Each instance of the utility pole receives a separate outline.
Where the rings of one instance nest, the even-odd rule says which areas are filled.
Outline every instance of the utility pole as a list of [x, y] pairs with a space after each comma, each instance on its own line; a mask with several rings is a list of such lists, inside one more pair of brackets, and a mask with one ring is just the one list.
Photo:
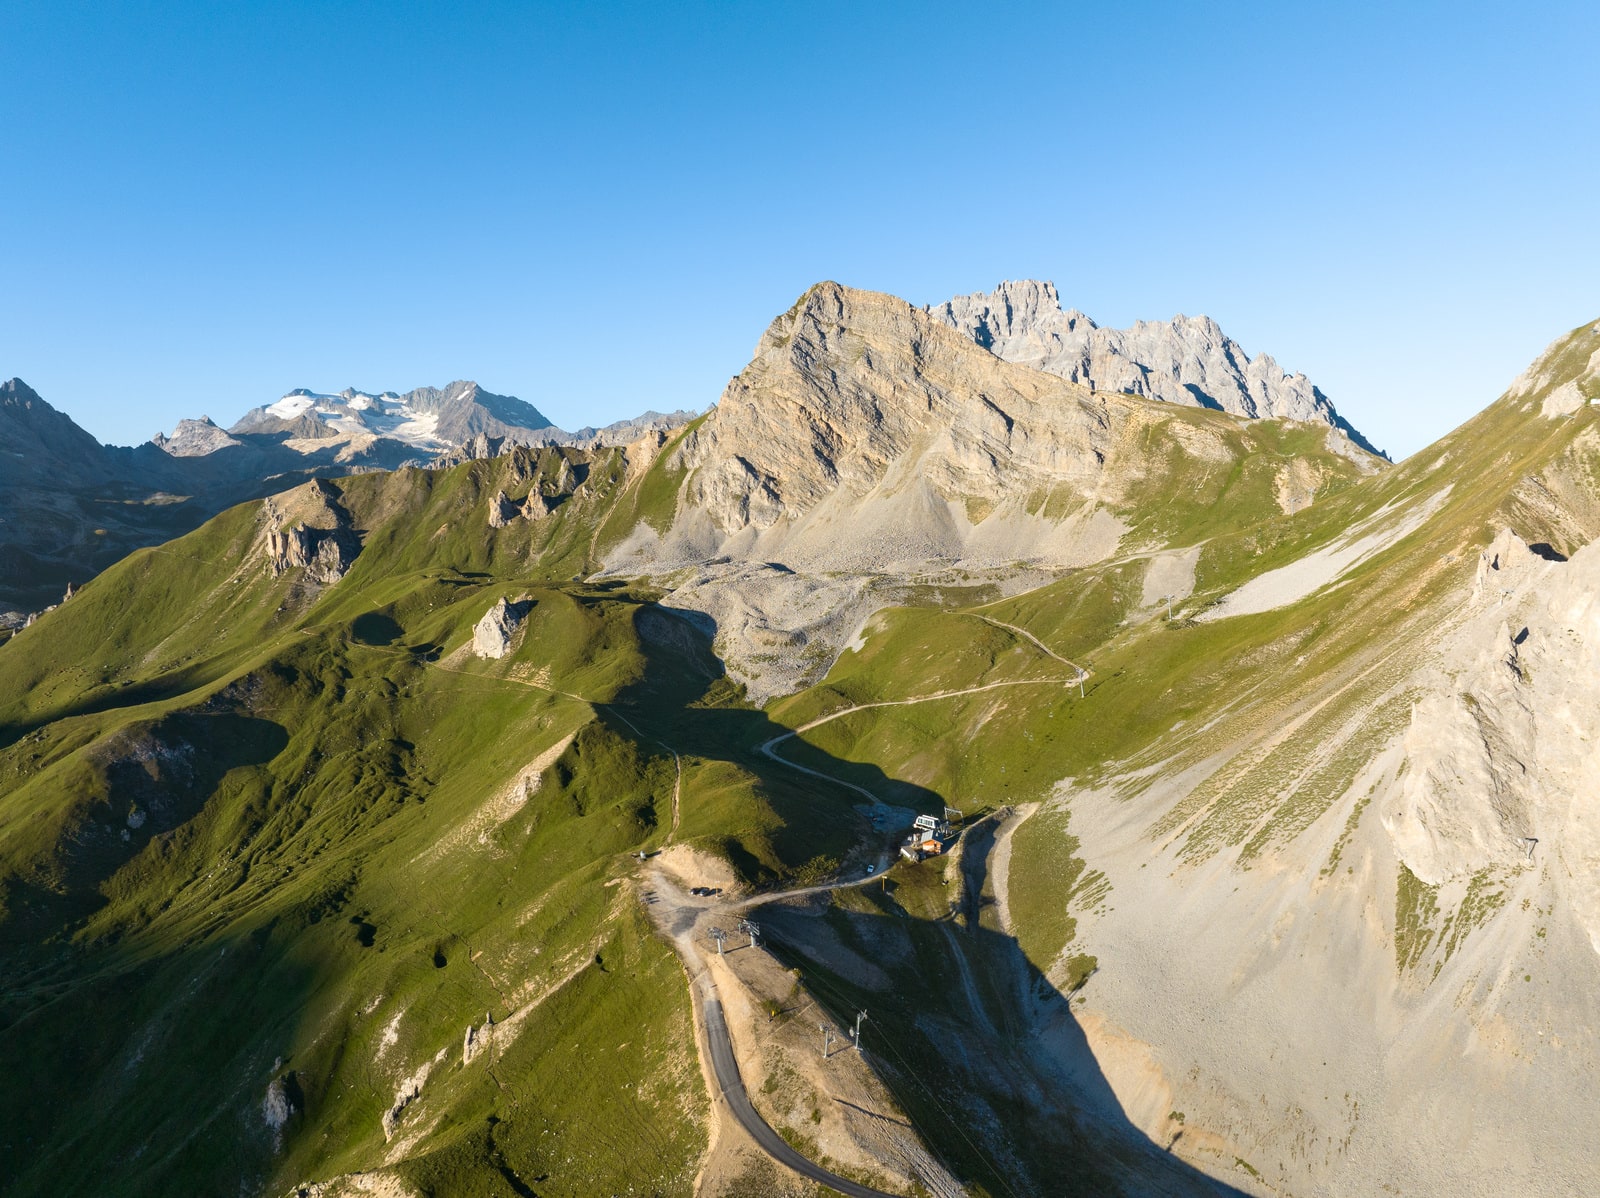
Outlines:
[[824, 1023], [819, 1023], [819, 1029], [823, 1034], [823, 1056], [824, 1060], [828, 1059], [830, 1053], [833, 1030], [830, 1024]]
[[749, 948], [757, 947], [757, 939], [760, 933], [759, 925], [748, 919], [740, 919], [738, 923], [738, 930], [745, 932], [749, 937]]
[[719, 957], [724, 955], [724, 944], [727, 937], [727, 932], [720, 928], [714, 927], [709, 930], [709, 936], [717, 945]]
[[1167, 608], [1167, 618], [1169, 622], [1172, 620], [1172, 595], [1166, 595], [1162, 597], [1165, 600]]
[[860, 1032], [862, 1023], [868, 1019], [866, 1011], [859, 1011], [852, 1032], [855, 1050], [860, 1053]]

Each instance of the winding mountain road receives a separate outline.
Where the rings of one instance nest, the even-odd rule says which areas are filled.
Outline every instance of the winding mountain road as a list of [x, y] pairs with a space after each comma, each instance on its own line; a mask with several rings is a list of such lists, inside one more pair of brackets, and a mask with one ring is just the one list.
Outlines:
[[835, 1174], [808, 1159], [786, 1142], [756, 1111], [747, 1094], [738, 1066], [721, 1004], [708, 974], [701, 974], [706, 984], [702, 991], [702, 1009], [712, 1065], [718, 1085], [732, 1115], [770, 1157], [801, 1175], [818, 1182], [852, 1198], [897, 1198], [885, 1192], [874, 1189]]

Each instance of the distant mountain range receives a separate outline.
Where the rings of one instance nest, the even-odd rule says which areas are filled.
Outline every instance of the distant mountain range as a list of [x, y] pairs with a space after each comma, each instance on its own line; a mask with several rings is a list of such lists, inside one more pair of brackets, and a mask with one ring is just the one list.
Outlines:
[[495, 454], [512, 445], [624, 443], [681, 425], [694, 413], [650, 413], [601, 428], [562, 431], [524, 400], [488, 393], [472, 382], [375, 395], [350, 389], [332, 396], [301, 389], [250, 411], [226, 430], [207, 417], [181, 420], [174, 431], [133, 448], [103, 445], [18, 378], [0, 384], [0, 543], [0, 624], [11, 623], [55, 601], [69, 584], [81, 584], [127, 553], [184, 534], [233, 504], [263, 497], [315, 478], [446, 463]]

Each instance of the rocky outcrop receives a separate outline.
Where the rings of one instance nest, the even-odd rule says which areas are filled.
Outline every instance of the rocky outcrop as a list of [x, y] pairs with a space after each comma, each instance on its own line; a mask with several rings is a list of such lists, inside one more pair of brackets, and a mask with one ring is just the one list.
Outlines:
[[556, 501], [535, 489], [522, 501], [508, 499], [503, 489], [499, 491], [490, 499], [487, 523], [490, 529], [500, 529], [519, 519], [534, 521], [542, 520], [554, 510]]
[[508, 603], [502, 596], [475, 625], [471, 650], [474, 655], [487, 659], [502, 659], [510, 652], [515, 639], [533, 605], [531, 601]]
[[462, 1067], [470, 1064], [472, 1060], [491, 1046], [496, 1029], [492, 1013], [486, 1013], [485, 1024], [480, 1027], [469, 1024], [464, 1035], [462, 1053]]
[[294, 1072], [273, 1078], [266, 1089], [261, 1108], [262, 1119], [273, 1140], [274, 1153], [282, 1151], [285, 1128], [301, 1107], [303, 1100]]
[[262, 502], [262, 520], [267, 525], [263, 548], [268, 567], [274, 578], [293, 570], [303, 571], [307, 582], [329, 586], [344, 576], [360, 552], [361, 544], [347, 511], [343, 508], [337, 488], [327, 480], [318, 479]]
[[1364, 448], [1378, 452], [1336, 412], [1332, 404], [1303, 374], [1286, 372], [1266, 353], [1252, 359], [1208, 317], [1178, 316], [1167, 322], [1142, 321], [1125, 330], [1102, 328], [1077, 309], [1062, 310], [1054, 283], [1025, 280], [1002, 283], [995, 291], [961, 296], [926, 309], [934, 319], [959, 331], [1002, 359], [1062, 377], [1097, 390], [1138, 395], [1171, 403], [1214, 408], [1247, 418], [1279, 418], [1326, 423], [1339, 429]]
[[443, 1062], [449, 1050], [441, 1048], [431, 1060], [426, 1061], [411, 1074], [401, 1079], [390, 1107], [382, 1114], [381, 1125], [386, 1142], [392, 1139], [399, 1123], [407, 1108], [420, 1099], [424, 1085], [435, 1066]]
[[347, 572], [355, 556], [347, 548], [348, 537], [339, 530], [312, 529], [303, 523], [279, 530], [269, 530], [267, 550], [269, 565], [274, 578], [292, 569], [305, 569], [308, 580], [324, 584], [334, 583]]
[[505, 493], [502, 489], [490, 499], [487, 524], [492, 529], [502, 528], [522, 514], [522, 505], [514, 503], [507, 498]]

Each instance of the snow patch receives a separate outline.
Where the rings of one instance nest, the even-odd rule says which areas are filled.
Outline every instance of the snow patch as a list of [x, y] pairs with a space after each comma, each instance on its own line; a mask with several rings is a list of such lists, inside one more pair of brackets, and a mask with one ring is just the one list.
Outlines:
[[266, 411], [273, 416], [287, 420], [295, 419], [311, 409], [315, 402], [313, 397], [306, 395], [289, 395], [268, 406]]

